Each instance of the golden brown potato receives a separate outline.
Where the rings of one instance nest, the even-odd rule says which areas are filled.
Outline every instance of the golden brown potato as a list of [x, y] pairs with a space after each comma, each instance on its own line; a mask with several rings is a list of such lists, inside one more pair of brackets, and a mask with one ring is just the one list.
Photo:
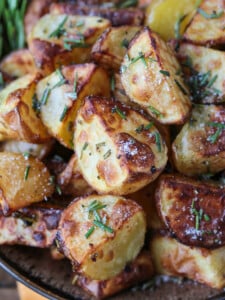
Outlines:
[[122, 103], [123, 103], [130, 106], [135, 107], [139, 106], [137, 105], [133, 102], [131, 102], [131, 101], [128, 96], [127, 96], [121, 81], [121, 76], [117, 71], [117, 73], [112, 72], [111, 75], [111, 93], [113, 97], [114, 98]]
[[120, 27], [111, 27], [105, 30], [93, 46], [91, 54], [91, 58], [97, 63], [101, 65], [106, 68], [113, 69], [116, 71], [119, 71], [120, 66], [126, 53], [130, 41], [141, 28], [140, 26], [122, 26]]
[[224, 0], [202, 0], [200, 6], [190, 24], [184, 34], [184, 39], [196, 44], [203, 45], [207, 45], [209, 46], [214, 45], [225, 44], [225, 12], [224, 14], [225, 8], [225, 4]]
[[6, 214], [10, 211], [15, 211], [19, 209], [27, 206], [35, 202], [39, 202], [48, 197], [53, 193], [54, 187], [50, 179], [50, 175], [47, 169], [43, 163], [37, 159], [30, 156], [20, 154], [5, 152], [0, 152], [0, 175], [1, 173], [0, 182], [0, 204], [2, 208], [4, 214]]
[[225, 108], [221, 105], [195, 105], [190, 120], [183, 127], [173, 143], [172, 147], [173, 151], [173, 158], [175, 166], [179, 172], [189, 176], [203, 174], [213, 174], [223, 170], [225, 167], [225, 129]]
[[57, 177], [57, 181], [64, 195], [71, 195], [74, 197], [76, 197], [89, 194], [93, 192], [94, 191], [92, 187], [90, 187], [90, 186], [84, 178], [78, 165], [78, 159], [76, 155], [75, 153], [71, 158], [66, 167]]
[[216, 184], [199, 181], [177, 175], [163, 175], [159, 180], [158, 187], [156, 191], [156, 199], [158, 211], [162, 219], [174, 237], [178, 238], [183, 243], [192, 246], [208, 248], [217, 248], [225, 244], [225, 233], [224, 218], [225, 204], [223, 200], [224, 198], [225, 188]]
[[144, 243], [146, 224], [145, 215], [143, 209], [135, 202], [119, 196], [113, 196], [107, 195], [103, 196], [97, 195], [90, 196], [81, 198], [71, 203], [64, 211], [61, 218], [57, 238], [62, 249], [65, 255], [72, 261], [75, 271], [91, 279], [100, 280], [106, 280], [112, 278], [120, 273], [128, 263], [133, 261], [139, 253]]
[[28, 40], [29, 49], [34, 57], [37, 66], [46, 76], [62, 65], [68, 65], [72, 63], [83, 63], [88, 61], [89, 59], [91, 48], [94, 43], [104, 30], [110, 26], [110, 22], [105, 19], [97, 17], [74, 16], [68, 15], [53, 15], [47, 14], [40, 19], [33, 28]]
[[74, 143], [75, 151], [78, 157], [78, 164], [84, 177], [93, 188], [100, 193], [108, 193], [124, 195], [134, 192], [156, 179], [163, 170], [167, 161], [167, 148], [163, 139], [153, 122], [139, 112], [116, 101], [98, 97], [87, 97], [83, 105], [79, 110], [76, 121]]
[[225, 101], [225, 78], [224, 74], [225, 64], [225, 52], [212, 49], [200, 46], [193, 45], [188, 43], [181, 43], [178, 54], [178, 58], [182, 65], [187, 84], [188, 84], [190, 89], [191, 95], [194, 101], [200, 103], [217, 103]]
[[36, 91], [38, 100], [40, 104], [40, 116], [43, 122], [48, 129], [50, 133], [64, 145], [69, 148], [73, 149], [73, 140], [74, 122], [78, 110], [82, 103], [84, 98], [88, 95], [110, 96], [110, 83], [108, 75], [104, 69], [91, 63], [88, 64], [64, 66], [61, 70], [58, 70], [42, 80], [38, 83]]
[[35, 108], [35, 90], [37, 83], [40, 79], [40, 74], [36, 73], [26, 75], [12, 82], [3, 89], [0, 93], [0, 140], [6, 140], [11, 139], [22, 140], [31, 143], [44, 143], [51, 138], [47, 131], [46, 127], [42, 123], [37, 114]]
[[198, 282], [206, 284], [213, 288], [223, 288], [225, 285], [225, 255], [224, 257], [225, 250], [224, 246], [217, 249], [210, 250], [208, 249], [197, 247], [190, 247], [180, 243], [173, 238], [166, 236], [154, 235], [150, 242], [150, 251], [153, 261], [154, 268], [158, 274], [186, 277], [194, 280]]
[[131, 100], [137, 103], [149, 113], [152, 117], [156, 117], [158, 121], [164, 124], [183, 124], [189, 115], [191, 104], [189, 98], [189, 93], [184, 85], [182, 78], [178, 73], [180, 67], [173, 52], [159, 36], [146, 27], [133, 38], [129, 45], [128, 51], [124, 58], [121, 68], [121, 77], [122, 83], [127, 94]]
[[126, 289], [141, 282], [151, 279], [154, 272], [151, 258], [150, 254], [146, 251], [142, 251], [134, 261], [127, 266], [125, 268], [121, 273], [110, 279], [106, 280], [91, 280], [83, 276], [74, 275], [75, 281], [76, 279], [76, 284], [82, 288], [90, 294], [93, 295], [99, 299], [103, 299], [107, 297], [111, 296], [117, 293], [122, 290]]
[[21, 77], [27, 74], [36, 72], [37, 70], [33, 57], [28, 49], [20, 49], [12, 52], [2, 60], [0, 66], [0, 70], [4, 72], [9, 76], [16, 78]]
[[54, 205], [54, 207], [49, 201], [48, 203], [40, 204], [33, 205], [29, 207], [21, 209], [15, 212], [11, 216], [6, 216], [0, 215], [0, 227], [1, 231], [0, 240], [0, 244], [8, 244], [13, 245], [17, 244], [30, 246], [35, 247], [46, 248], [52, 245], [56, 236], [57, 229], [59, 221], [62, 211], [62, 207]]

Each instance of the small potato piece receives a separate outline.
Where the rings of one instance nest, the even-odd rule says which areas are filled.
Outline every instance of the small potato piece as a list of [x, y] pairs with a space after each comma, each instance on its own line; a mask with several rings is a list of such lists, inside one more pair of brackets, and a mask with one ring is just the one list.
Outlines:
[[2, 60], [0, 66], [0, 70], [4, 72], [8, 75], [14, 78], [22, 77], [23, 76], [27, 74], [36, 72], [37, 70], [33, 57], [28, 49], [20, 49], [12, 52]]
[[0, 93], [0, 140], [6, 140], [11, 139], [22, 140], [31, 143], [43, 143], [51, 139], [50, 135], [49, 135], [45, 126], [44, 126], [34, 110], [33, 106], [34, 102], [33, 101], [35, 93], [35, 90], [37, 83], [40, 79], [40, 74], [36, 73], [26, 75], [12, 82], [3, 89]]
[[191, 43], [210, 46], [215, 45], [223, 45], [225, 42], [225, 4], [224, 0], [202, 0], [200, 6], [190, 24], [184, 34], [184, 39], [191, 42]]
[[90, 64], [73, 65], [62, 67], [61, 71], [58, 70], [39, 82], [36, 90], [38, 99], [41, 104], [40, 112], [40, 116], [43, 122], [48, 129], [50, 133], [64, 145], [69, 148], [73, 148], [72, 140], [73, 140], [74, 121], [78, 110], [84, 99], [87, 95], [91, 95], [110, 96], [110, 83], [108, 75], [104, 69], [93, 64], [94, 63], [88, 63]]
[[115, 69], [113, 70], [118, 71], [125, 55], [130, 41], [141, 28], [140, 26], [122, 26], [120, 27], [111, 27], [105, 30], [103, 34], [101, 35], [92, 48], [91, 57], [95, 62], [105, 67], [111, 69]]
[[210, 250], [208, 249], [197, 247], [190, 247], [182, 244], [173, 238], [165, 236], [156, 235], [152, 237], [150, 244], [150, 251], [153, 261], [154, 268], [158, 274], [186, 277], [194, 280], [200, 283], [203, 283], [213, 288], [223, 288], [225, 285], [225, 258], [224, 254], [225, 250], [224, 246], [217, 249]]
[[167, 148], [164, 141], [159, 132], [152, 122], [139, 112], [131, 108], [125, 106], [119, 102], [99, 97], [87, 97], [77, 116], [75, 128], [75, 135], [74, 139], [75, 151], [78, 157], [78, 163], [84, 177], [93, 188], [100, 193], [127, 194], [134, 192], [156, 179], [165, 167], [167, 160]]
[[139, 253], [144, 243], [146, 227], [146, 222], [143, 209], [135, 202], [119, 196], [112, 196], [108, 195], [104, 196], [94, 195], [88, 196], [73, 202], [63, 213], [60, 222], [57, 238], [65, 256], [71, 260], [76, 271], [91, 279], [100, 280], [106, 280], [112, 278], [120, 273], [128, 263], [133, 261]]
[[43, 163], [37, 159], [30, 157], [25, 157], [21, 154], [12, 153], [6, 152], [1, 152], [0, 155], [0, 204], [2, 208], [4, 214], [6, 214], [10, 211], [15, 211], [19, 209], [27, 206], [35, 202], [40, 202], [45, 198], [50, 196], [53, 192], [54, 188], [50, 180], [50, 175], [47, 169]]
[[225, 77], [224, 73], [225, 67], [225, 52], [200, 46], [193, 45], [188, 43], [182, 43], [179, 48], [178, 58], [181, 62], [181, 66], [183, 63], [183, 71], [186, 78], [187, 83], [189, 86], [192, 97], [195, 102], [207, 104], [223, 102], [225, 101]]
[[173, 153], [173, 159], [175, 166], [179, 172], [189, 176], [204, 174], [214, 174], [221, 171], [225, 168], [225, 125], [225, 108], [221, 105], [197, 105], [193, 108], [191, 119], [183, 127], [173, 143], [172, 147]]
[[34, 57], [36, 64], [46, 76], [62, 65], [68, 65], [72, 63], [83, 63], [89, 60], [91, 48], [94, 43], [104, 30], [110, 26], [110, 22], [108, 20], [97, 17], [73, 16], [69, 15], [53, 15], [47, 14], [38, 21], [31, 33], [28, 40], [29, 49]]
[[217, 248], [225, 245], [225, 227], [224, 216], [225, 206], [224, 199], [225, 187], [214, 184], [195, 180], [177, 175], [163, 175], [159, 180], [158, 187], [156, 191], [156, 199], [158, 211], [162, 219], [172, 234], [183, 243], [192, 246], [208, 248]]
[[79, 286], [92, 295], [93, 295], [99, 299], [103, 299], [110, 296], [114, 295], [120, 291], [128, 288], [139, 283], [149, 280], [152, 276], [154, 272], [151, 257], [148, 251], [141, 251], [137, 258], [131, 263], [120, 273], [114, 277], [110, 279], [106, 280], [91, 280], [83, 276], [79, 276], [75, 275], [77, 285]]
[[133, 38], [129, 45], [128, 51], [124, 58], [121, 68], [121, 77], [122, 83], [127, 94], [131, 100], [137, 103], [149, 113], [152, 117], [156, 117], [160, 123], [167, 124], [183, 124], [189, 115], [191, 104], [189, 98], [189, 93], [185, 87], [182, 79], [178, 72], [180, 68], [173, 52], [159, 36], [146, 27]]

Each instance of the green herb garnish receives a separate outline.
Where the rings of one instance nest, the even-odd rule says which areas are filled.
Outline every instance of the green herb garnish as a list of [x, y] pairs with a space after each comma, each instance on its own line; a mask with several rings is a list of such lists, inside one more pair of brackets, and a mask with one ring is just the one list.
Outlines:
[[137, 6], [138, 2], [138, 0], [122, 0], [124, 1], [119, 1], [116, 5], [117, 8], [126, 8], [133, 7]]
[[71, 92], [67, 92], [66, 95], [73, 100], [76, 100], [77, 98], [77, 91], [78, 75], [76, 71], [74, 82], [73, 85], [73, 91]]
[[82, 148], [80, 158], [81, 160], [83, 156], [83, 152], [87, 149], [88, 145], [88, 144], [89, 143], [85, 142]]
[[121, 47], [123, 47], [127, 49], [128, 49], [129, 44], [129, 40], [128, 40], [125, 38], [124, 38], [121, 43]]
[[58, 195], [62, 195], [62, 191], [59, 185], [55, 185], [57, 186], [55, 187], [56, 189], [57, 194], [58, 192]]
[[224, 13], [224, 11], [220, 11], [218, 12], [214, 11], [210, 14], [209, 14], [200, 8], [197, 9], [197, 10], [200, 15], [207, 19], [216, 19], [221, 17]]
[[113, 92], [115, 91], [115, 75], [113, 72], [110, 79], [110, 85], [112, 93]]
[[116, 106], [112, 108], [112, 113], [117, 113], [122, 119], [126, 120], [126, 114], [122, 111]]
[[48, 100], [49, 94], [50, 96], [51, 89], [50, 88], [46, 88], [43, 93], [42, 95], [41, 102], [40, 100], [41, 105], [46, 105]]
[[158, 132], [154, 132], [153, 135], [154, 135], [156, 144], [159, 152], [161, 152], [162, 151], [161, 142], [160, 134]]
[[151, 122], [145, 126], [143, 124], [136, 128], [135, 131], [138, 133], [140, 133], [145, 130], [149, 130], [154, 124], [155, 123]]
[[80, 36], [79, 38], [64, 38], [63, 42], [65, 43], [63, 44], [65, 49], [70, 51], [71, 50], [74, 48], [86, 48], [90, 47], [90, 44], [85, 43], [85, 41], [84, 36]]
[[207, 142], [208, 141], [213, 144], [216, 143], [223, 130], [225, 129], [225, 124], [220, 123], [216, 122], [211, 122], [207, 123], [208, 126], [215, 127], [217, 129], [216, 132], [212, 135], [211, 135], [207, 138]]
[[184, 95], [188, 95], [187, 91], [185, 89], [180, 83], [178, 80], [174, 79], [175, 82], [178, 87], [182, 92]]
[[101, 229], [110, 233], [113, 233], [114, 232], [112, 228], [106, 225], [99, 221], [95, 220], [93, 221], [94, 225], [95, 225]]
[[55, 38], [53, 37], [59, 38], [63, 35], [64, 35], [66, 31], [63, 27], [65, 24], [68, 18], [68, 16], [65, 16], [65, 17], [55, 30], [49, 35], [49, 38]]
[[0, 72], [0, 90], [5, 87], [3, 86], [5, 85], [3, 77], [2, 72]]
[[110, 158], [110, 156], [112, 153], [113, 152], [109, 149], [103, 156], [104, 160], [106, 160], [109, 156]]
[[181, 38], [180, 27], [182, 22], [185, 18], [187, 16], [186, 14], [182, 16], [178, 18], [179, 19], [175, 22], [174, 29], [175, 37], [176, 39], [180, 39]]
[[90, 227], [90, 228], [85, 235], [86, 239], [88, 239], [94, 231], [95, 229], [95, 227], [94, 226]]
[[148, 110], [149, 108], [150, 110], [156, 117], [160, 117], [163, 116], [162, 113], [152, 106], [148, 106]]
[[24, 174], [24, 180], [26, 181], [28, 178], [29, 173], [30, 169], [30, 166], [26, 166], [26, 168]]
[[24, 152], [23, 155], [26, 161], [28, 158], [29, 160], [30, 154], [29, 152]]
[[168, 77], [170, 76], [170, 75], [169, 71], [164, 70], [160, 70], [159, 72]]
[[32, 98], [32, 108], [38, 115], [40, 113], [41, 103], [38, 101], [37, 96], [35, 93]]
[[67, 112], [69, 108], [69, 107], [65, 105], [65, 106], [59, 120], [60, 120], [61, 123], [65, 117]]
[[105, 142], [101, 142], [101, 143], [96, 144], [96, 150], [98, 150], [102, 147], [106, 145], [106, 143]]

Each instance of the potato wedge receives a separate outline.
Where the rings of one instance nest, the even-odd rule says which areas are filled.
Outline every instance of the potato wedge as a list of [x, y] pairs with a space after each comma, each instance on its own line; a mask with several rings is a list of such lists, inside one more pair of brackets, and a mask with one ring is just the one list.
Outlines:
[[2, 208], [4, 215], [11, 211], [15, 211], [19, 209], [27, 206], [35, 202], [39, 202], [48, 197], [52, 194], [54, 190], [54, 186], [51, 182], [49, 173], [47, 169], [43, 163], [37, 159], [20, 154], [14, 153], [4, 152], [0, 152], [0, 175], [1, 173], [0, 181], [0, 204]]
[[140, 26], [122, 26], [118, 27], [111, 27], [105, 30], [93, 46], [91, 54], [91, 58], [97, 63], [101, 65], [106, 68], [112, 69], [118, 72], [121, 64], [125, 55], [130, 41], [141, 28]]
[[90, 294], [98, 298], [99, 299], [103, 299], [110, 296], [114, 295], [120, 291], [128, 288], [139, 283], [149, 280], [152, 276], [154, 272], [150, 254], [146, 251], [142, 251], [135, 260], [127, 266], [125, 268], [121, 273], [110, 279], [106, 280], [91, 280], [83, 276], [77, 276], [75, 273], [74, 278], [78, 280], [76, 280], [76, 284], [82, 288]]
[[200, 5], [190, 24], [184, 34], [184, 39], [193, 43], [201, 45], [205, 45], [209, 46], [216, 45], [220, 45], [225, 43], [225, 12], [224, 14], [225, 9], [225, 5], [224, 0], [202, 0]]
[[128, 96], [127, 96], [121, 81], [121, 74], [120, 76], [119, 72], [112, 72], [111, 75], [111, 93], [114, 99], [115, 99], [123, 103], [132, 107], [138, 107], [138, 105], [131, 101]]
[[192, 98], [194, 102], [207, 104], [225, 102], [225, 78], [224, 74], [225, 64], [225, 52], [200, 46], [193, 45], [188, 43], [181, 43], [178, 53], [178, 58], [181, 63], [187, 84], [189, 86]]
[[96, 66], [92, 63], [88, 64], [64, 66], [61, 70], [58, 70], [42, 80], [38, 83], [36, 91], [38, 100], [40, 104], [40, 116], [43, 122], [53, 137], [54, 136], [61, 143], [67, 147], [73, 149], [73, 127], [77, 112], [82, 103], [84, 98], [88, 95], [110, 96], [110, 83], [108, 75], [104, 69]]
[[62, 65], [68, 65], [72, 63], [83, 63], [88, 61], [89, 59], [91, 48], [94, 43], [104, 30], [110, 26], [110, 22], [105, 19], [97, 17], [74, 16], [68, 15], [53, 15], [47, 14], [40, 19], [34, 27], [28, 39], [29, 49], [34, 57], [36, 64], [46, 76]]
[[224, 144], [225, 136], [225, 108], [221, 105], [211, 105], [207, 106], [203, 105], [196, 105], [193, 110], [190, 120], [183, 127], [173, 143], [172, 147], [173, 153], [173, 159], [175, 166], [179, 172], [189, 176], [204, 174], [214, 174], [225, 169], [225, 148]]
[[91, 279], [100, 280], [106, 280], [112, 278], [117, 275], [123, 270], [127, 263], [132, 262], [138, 255], [144, 243], [146, 227], [146, 222], [144, 212], [140, 206], [135, 202], [119, 196], [108, 196], [91, 195], [80, 199], [71, 203], [68, 208], [64, 210], [60, 222], [57, 238], [62, 249], [65, 255], [72, 261], [75, 271]]
[[100, 193], [108, 193], [124, 195], [134, 192], [156, 179], [163, 170], [167, 161], [167, 148], [163, 139], [153, 122], [139, 112], [116, 101], [98, 97], [87, 97], [77, 116], [75, 128], [74, 145], [76, 153], [78, 157], [78, 164], [86, 180], [94, 189]]
[[150, 251], [153, 261], [154, 268], [158, 274], [186, 277], [194, 280], [200, 283], [203, 283], [213, 288], [219, 289], [225, 287], [225, 258], [224, 254], [225, 250], [224, 246], [217, 249], [210, 250], [208, 249], [196, 247], [190, 247], [179, 243], [176, 239], [166, 236], [156, 235], [152, 237], [150, 244]]
[[50, 135], [48, 133], [46, 127], [42, 123], [37, 114], [34, 108], [35, 90], [37, 83], [40, 79], [40, 74], [36, 73], [26, 75], [12, 82], [3, 89], [0, 93], [0, 137], [1, 141], [11, 139], [22, 140], [31, 143], [43, 143], [51, 139]]
[[9, 76], [13, 78], [18, 78], [30, 73], [35, 73], [37, 70], [33, 57], [28, 49], [20, 49], [12, 52], [2, 60], [0, 66], [0, 70], [4, 72]]
[[167, 124], [183, 124], [189, 115], [191, 104], [188, 91], [184, 85], [183, 81], [180, 75], [178, 75], [179, 65], [172, 51], [159, 36], [146, 27], [133, 38], [129, 45], [128, 51], [124, 58], [121, 68], [121, 77], [122, 83], [127, 94], [131, 100], [137, 103], [149, 113], [152, 117], [156, 117], [160, 123]]
[[156, 191], [156, 199], [158, 211], [162, 219], [172, 234], [181, 242], [187, 245], [206, 248], [217, 248], [225, 245], [225, 229], [224, 216], [225, 206], [224, 199], [225, 187], [214, 184], [195, 180], [177, 175], [163, 175], [159, 180], [158, 187]]

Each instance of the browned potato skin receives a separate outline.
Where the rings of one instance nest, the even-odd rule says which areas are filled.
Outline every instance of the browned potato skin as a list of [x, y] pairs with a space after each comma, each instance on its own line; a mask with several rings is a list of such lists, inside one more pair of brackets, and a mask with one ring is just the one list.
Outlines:
[[132, 25], [139, 25], [143, 24], [144, 18], [144, 13], [141, 9], [137, 8], [133, 8], [119, 9], [107, 7], [109, 8], [99, 5], [92, 5], [75, 3], [71, 3], [55, 3], [50, 6], [50, 13], [55, 14], [68, 14], [75, 15], [94, 16], [98, 16], [104, 18], [109, 19], [113, 26]]
[[144, 281], [151, 279], [154, 273], [151, 256], [148, 251], [143, 250], [133, 262], [129, 264], [121, 273], [111, 279], [107, 280], [91, 280], [85, 277], [81, 276], [77, 276], [76, 284], [85, 290], [85, 291], [99, 299], [104, 299], [117, 293], [132, 286]]
[[225, 42], [224, 26], [225, 24], [225, 15], [224, 13], [225, 9], [225, 5], [224, 0], [203, 0], [199, 8], [206, 12], [206, 13], [210, 15], [214, 12], [218, 13], [223, 11], [223, 15], [218, 18], [206, 18], [197, 11], [195, 15], [183, 36], [184, 40], [188, 41], [195, 44], [202, 45], [212, 46], [219, 45], [223, 45]]
[[20, 50], [13, 51], [2, 60], [0, 66], [0, 70], [4, 72], [8, 75], [14, 78], [17, 78], [25, 75], [29, 73], [35, 73], [37, 70], [33, 57], [28, 49], [18, 49]]
[[[42, 201], [45, 198], [51, 196], [54, 190], [54, 185], [50, 181], [50, 175], [47, 169], [43, 163], [37, 159], [30, 157], [25, 157], [21, 154], [5, 152], [0, 152], [0, 162], [1, 160], [0, 169], [1, 176], [0, 179], [0, 204], [2, 208], [4, 214], [8, 214], [8, 213], [30, 205], [33, 203]], [[29, 171], [27, 171], [27, 167], [29, 167]], [[28, 173], [26, 176], [26, 171]]]
[[141, 28], [140, 26], [121, 26], [117, 28], [113, 27], [106, 29], [93, 46], [91, 54], [91, 58], [97, 63], [107, 68], [112, 69], [118, 72], [120, 67], [123, 60], [124, 55], [126, 54], [127, 48], [123, 45], [123, 41], [129, 42]]
[[[217, 248], [225, 245], [225, 237], [224, 216], [225, 206], [224, 199], [225, 187], [214, 184], [199, 181], [177, 175], [162, 175], [159, 180], [156, 192], [156, 199], [158, 211], [162, 219], [170, 231], [178, 240], [187, 245], [191, 246], [209, 248]], [[202, 210], [202, 217], [197, 218], [194, 212]], [[195, 224], [199, 221], [199, 225]]]
[[225, 133], [224, 128], [213, 144], [209, 139], [209, 138], [217, 132], [217, 128], [209, 125], [211, 122], [224, 124], [225, 118], [225, 108], [221, 105], [196, 105], [193, 109], [191, 117], [189, 121], [183, 127], [173, 143], [172, 147], [174, 164], [177, 170], [187, 176], [193, 176], [203, 174], [216, 173], [222, 171], [225, 167]]
[[0, 244], [15, 245], [23, 245], [35, 247], [44, 248], [50, 247], [53, 243], [56, 236], [57, 229], [60, 218], [63, 208], [57, 205], [53, 205], [53, 204], [49, 202], [42, 204], [35, 204], [29, 207], [23, 208], [9, 216], [5, 216], [0, 214], [0, 230], [1, 228]]

